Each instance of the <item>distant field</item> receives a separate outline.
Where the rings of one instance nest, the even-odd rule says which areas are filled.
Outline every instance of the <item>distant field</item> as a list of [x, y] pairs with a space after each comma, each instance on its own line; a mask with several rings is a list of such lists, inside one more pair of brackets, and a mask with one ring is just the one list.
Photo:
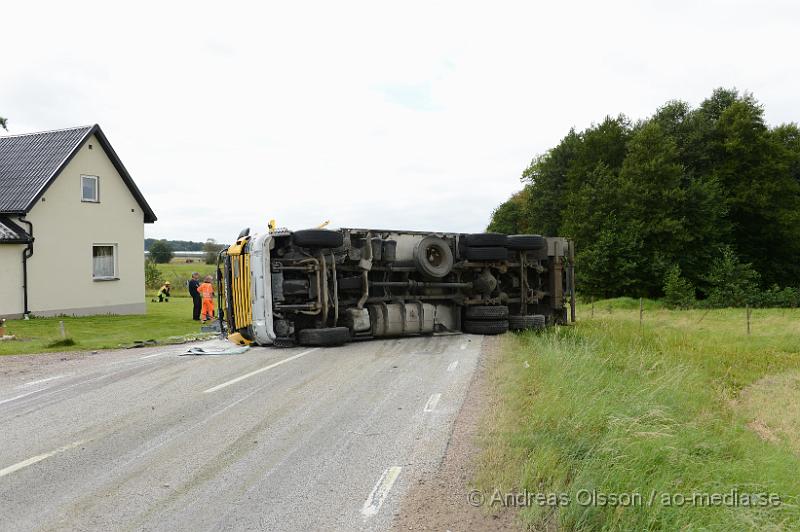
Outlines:
[[[0, 342], [0, 355], [63, 351], [76, 351], [115, 348], [138, 341], [155, 340], [161, 342], [174, 341], [187, 335], [196, 335], [200, 333], [200, 323], [191, 320], [192, 307], [190, 298], [174, 298], [168, 303], [147, 303], [147, 315], [131, 316], [110, 316], [35, 318], [28, 320], [11, 320], [6, 323], [7, 334], [17, 335], [18, 340]], [[66, 335], [77, 343], [73, 346], [58, 346], [48, 347], [49, 343], [61, 340], [59, 324], [60, 320], [64, 322]]]
[[[800, 524], [800, 309], [753, 310], [751, 335], [747, 336], [745, 309], [670, 311], [648, 301], [640, 329], [638, 300], [614, 300], [595, 303], [593, 319], [588, 305], [578, 307], [578, 324], [541, 333], [505, 337], [503, 358], [490, 377], [496, 392], [483, 428], [483, 450], [475, 487], [491, 494], [493, 490], [538, 493], [565, 493], [571, 502], [560, 507], [533, 504], [520, 509], [521, 526], [533, 529], [596, 530], [797, 530]], [[782, 501], [775, 507], [679, 504], [683, 496], [733, 493], [775, 493]], [[591, 502], [592, 494], [641, 494], [641, 503], [628, 506]]]
[[[173, 296], [178, 297], [188, 297], [188, 292], [186, 284], [191, 277], [192, 272], [198, 271], [201, 275], [201, 279], [207, 275], [211, 275], [215, 278], [215, 265], [208, 265], [203, 262], [189, 263], [191, 264], [181, 263], [158, 264], [157, 267], [161, 271], [165, 281], [171, 282]], [[147, 291], [148, 297], [152, 298], [156, 291], [151, 289]]]

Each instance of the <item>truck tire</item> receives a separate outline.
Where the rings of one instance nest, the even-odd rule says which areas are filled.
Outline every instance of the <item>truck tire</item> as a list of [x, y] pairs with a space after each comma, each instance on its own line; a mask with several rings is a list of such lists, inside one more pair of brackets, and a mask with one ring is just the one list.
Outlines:
[[335, 346], [342, 345], [348, 342], [350, 338], [350, 333], [348, 327], [332, 327], [334, 328], [304, 329], [299, 332], [299, 344], [306, 346]]
[[533, 251], [542, 249], [546, 246], [546, 242], [545, 238], [539, 235], [510, 235], [508, 238], [508, 248], [510, 249], [524, 251]]
[[503, 247], [465, 247], [463, 254], [464, 258], [475, 261], [504, 261], [508, 259], [508, 250]]
[[323, 229], [308, 229], [306, 230], [295, 231], [292, 235], [292, 240], [295, 245], [308, 248], [337, 248], [343, 246], [343, 237], [341, 232]]
[[546, 320], [544, 315], [513, 315], [508, 317], [509, 325], [509, 329], [516, 331], [530, 329], [544, 329]]
[[467, 333], [486, 335], [491, 335], [502, 334], [508, 331], [509, 327], [509, 323], [507, 320], [481, 321], [465, 320], [462, 325], [463, 331]]
[[462, 239], [463, 243], [467, 246], [478, 247], [506, 247], [507, 243], [507, 235], [499, 233], [489, 232], [485, 233], [466, 234]]
[[418, 271], [424, 275], [435, 278], [442, 278], [449, 274], [454, 264], [454, 259], [453, 254], [449, 246], [445, 241], [438, 237], [430, 235], [424, 238], [416, 245], [413, 255], [415, 265]]
[[496, 305], [492, 306], [486, 305], [467, 306], [464, 313], [466, 320], [488, 320], [490, 321], [505, 320], [509, 318], [509, 310], [507, 306]]

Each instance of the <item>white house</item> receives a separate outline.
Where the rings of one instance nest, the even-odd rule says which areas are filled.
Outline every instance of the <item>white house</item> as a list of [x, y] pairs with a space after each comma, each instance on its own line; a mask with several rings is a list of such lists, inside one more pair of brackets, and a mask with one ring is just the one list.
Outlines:
[[31, 134], [0, 136], [0, 317], [18, 317], [28, 313], [39, 315], [135, 314], [145, 312], [144, 277], [142, 254], [144, 246], [144, 224], [156, 222], [156, 217], [98, 125], [93, 125]]

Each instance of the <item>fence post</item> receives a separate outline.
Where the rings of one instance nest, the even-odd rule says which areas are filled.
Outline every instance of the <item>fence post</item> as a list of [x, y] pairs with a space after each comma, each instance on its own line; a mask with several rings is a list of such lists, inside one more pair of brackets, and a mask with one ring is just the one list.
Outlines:
[[591, 318], [595, 317], [594, 316], [594, 296], [591, 296]]
[[643, 330], [643, 299], [644, 298], [640, 297], [639, 306], [640, 330], [640, 331]]
[[63, 321], [59, 321], [59, 326], [61, 338], [64, 339], [66, 338], [66, 334], [65, 330], [64, 323]]
[[751, 310], [748, 303], [747, 305], [746, 303], [746, 315], [747, 333], [748, 337], [751, 333], [750, 319], [751, 317]]

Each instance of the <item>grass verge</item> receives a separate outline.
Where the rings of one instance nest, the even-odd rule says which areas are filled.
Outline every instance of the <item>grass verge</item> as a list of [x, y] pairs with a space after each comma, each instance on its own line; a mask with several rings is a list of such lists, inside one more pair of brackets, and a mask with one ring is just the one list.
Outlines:
[[[28, 320], [9, 320], [6, 325], [7, 333], [16, 336], [18, 340], [0, 341], [0, 355], [64, 351], [78, 351], [117, 348], [137, 341], [154, 340], [160, 343], [175, 341], [180, 337], [196, 335], [200, 334], [200, 324], [191, 319], [192, 309], [191, 299], [183, 298], [172, 298], [169, 303], [157, 303], [147, 302], [147, 315], [106, 315], [82, 317], [69, 317], [35, 318]], [[63, 320], [67, 340], [62, 339], [59, 324]]]
[[[526, 505], [519, 513], [523, 526], [534, 529], [557, 528], [569, 530], [651, 530], [706, 529], [710, 530], [793, 529], [800, 527], [800, 456], [793, 451], [797, 435], [785, 434], [792, 423], [783, 423], [767, 440], [752, 427], [758, 413], [742, 406], [741, 397], [751, 395], [749, 388], [769, 376], [795, 374], [800, 365], [800, 310], [753, 310], [751, 336], [746, 335], [745, 310], [670, 311], [651, 306], [640, 329], [638, 308], [627, 310], [628, 305], [596, 305], [594, 319], [588, 319], [589, 307], [581, 307], [578, 315], [588, 317], [572, 327], [505, 337], [503, 357], [490, 377], [497, 392], [484, 425], [481, 458], [474, 484], [484, 492], [566, 493], [569, 503], [562, 506]], [[779, 506], [706, 505], [704, 494], [732, 494], [775, 493], [781, 501]], [[764, 402], [763, 408], [797, 412], [797, 391]], [[615, 505], [591, 501], [591, 494], [631, 494]], [[761, 424], [772, 418], [760, 416]]]

